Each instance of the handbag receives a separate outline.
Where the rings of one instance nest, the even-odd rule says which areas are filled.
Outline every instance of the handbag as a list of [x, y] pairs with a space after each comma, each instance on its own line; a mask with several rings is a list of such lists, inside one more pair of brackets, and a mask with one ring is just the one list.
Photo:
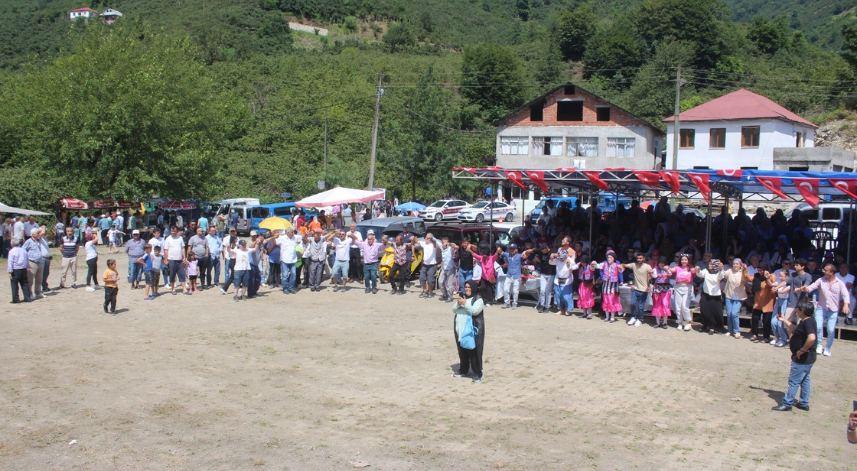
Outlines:
[[462, 348], [470, 350], [475, 349], [476, 346], [475, 337], [478, 333], [478, 328], [473, 325], [471, 316], [468, 316], [461, 334], [459, 338], [459, 343]]

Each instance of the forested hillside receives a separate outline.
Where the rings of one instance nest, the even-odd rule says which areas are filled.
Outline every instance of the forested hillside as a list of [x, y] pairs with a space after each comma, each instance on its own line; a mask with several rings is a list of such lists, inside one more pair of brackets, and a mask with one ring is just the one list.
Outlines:
[[[143, 198], [155, 194], [168, 197], [258, 196], [269, 201], [285, 190], [301, 197], [315, 190], [318, 181], [359, 187], [366, 186], [376, 87], [380, 73], [383, 86], [376, 183], [405, 198], [475, 191], [447, 177], [450, 166], [485, 165], [494, 154], [492, 121], [558, 83], [572, 80], [660, 126], [673, 109], [676, 68], [682, 66], [682, 108], [687, 108], [741, 87], [769, 97], [803, 116], [822, 120], [854, 107], [857, 95], [857, 22], [854, 9], [837, 0], [785, 0], [774, 10], [757, 0], [618, 0], [587, 3], [573, 0], [261, 0], [8, 0], [0, 3], [0, 189], [0, 202], [45, 207], [58, 196]], [[126, 16], [114, 25], [68, 19], [68, 10], [84, 6], [119, 9]], [[289, 30], [288, 22], [301, 22], [330, 30], [328, 36]]]

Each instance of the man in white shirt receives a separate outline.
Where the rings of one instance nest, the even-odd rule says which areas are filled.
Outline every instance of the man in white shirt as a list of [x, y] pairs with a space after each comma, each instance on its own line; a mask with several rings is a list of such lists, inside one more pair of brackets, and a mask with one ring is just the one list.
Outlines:
[[284, 294], [295, 294], [296, 266], [298, 260], [297, 249], [300, 245], [300, 241], [295, 235], [295, 231], [294, 227], [290, 227], [276, 238], [272, 237], [266, 240], [266, 242], [273, 240], [280, 247], [281, 283], [282, 289]]
[[334, 265], [332, 270], [331, 277], [334, 282], [334, 286], [333, 291], [335, 292], [345, 288], [346, 280], [348, 275], [350, 260], [350, 256], [351, 240], [346, 236], [344, 232], [340, 231], [331, 232], [327, 237], [328, 241], [333, 245], [335, 254], [334, 260]]
[[[346, 238], [352, 240], [349, 254], [350, 258], [349, 265], [349, 270], [348, 283], [357, 280], [361, 283], [363, 282], [363, 261], [361, 251], [357, 243], [363, 241], [362, 234], [358, 231], [356, 223], [352, 222], [349, 230], [346, 234]], [[352, 214], [356, 214], [355, 210]]]
[[24, 223], [22, 218], [24, 217], [18, 216], [13, 224], [13, 230], [12, 228], [13, 238], [18, 239], [21, 244], [26, 240]]
[[170, 228], [170, 236], [165, 239], [163, 243], [164, 258], [167, 262], [169, 266], [169, 274], [170, 278], [169, 283], [171, 287], [171, 293], [175, 296], [175, 279], [178, 278], [182, 286], [182, 292], [185, 294], [190, 294], [186, 289], [185, 283], [186, 279], [185, 271], [186, 259], [185, 243], [183, 238], [177, 228], [174, 226]]
[[[418, 245], [421, 249], [423, 253], [422, 267], [420, 271], [420, 282], [422, 289], [421, 298], [432, 298], [435, 296], [433, 292], [435, 288], [438, 261], [437, 256], [439, 250], [437, 242], [431, 233], [427, 233], [424, 241], [418, 241]], [[416, 251], [417, 244], [412, 249]], [[405, 269], [409, 270], [410, 266]]]

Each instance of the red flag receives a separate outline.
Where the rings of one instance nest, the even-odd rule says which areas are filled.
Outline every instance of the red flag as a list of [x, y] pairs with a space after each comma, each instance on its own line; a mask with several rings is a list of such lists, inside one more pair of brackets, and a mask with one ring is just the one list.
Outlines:
[[607, 183], [600, 179], [600, 171], [581, 171], [599, 190], [605, 191], [609, 189]]
[[798, 190], [805, 200], [813, 209], [817, 209], [818, 204], [820, 200], [818, 196], [819, 190], [819, 181], [816, 179], [794, 178], [792, 179]]
[[857, 199], [857, 179], [832, 179], [832, 178], [828, 180], [839, 190], [851, 197]]
[[557, 168], [556, 170], [560, 172], [567, 173], [572, 173], [577, 171], [577, 169], [575, 168]]
[[687, 175], [691, 180], [697, 187], [705, 200], [710, 203], [711, 202], [710, 198], [711, 190], [709, 184], [709, 174], [688, 173]]
[[756, 176], [755, 178], [764, 186], [778, 196], [785, 199], [789, 199], [781, 190], [781, 178], [777, 177], [762, 177]]
[[544, 180], [544, 171], [525, 171], [530, 180], [539, 188], [543, 191], [549, 193], [549, 189]]
[[717, 175], [720, 176], [735, 177], [740, 178], [743, 174], [743, 170], [739, 169], [734, 169], [732, 170], [717, 170]]
[[603, 170], [608, 171], [623, 171], [627, 169], [623, 167], [617, 167], [615, 168], [606, 168]]
[[668, 183], [671, 189], [673, 194], [678, 194], [680, 190], [680, 186], [679, 171], [658, 171], [663, 180]]
[[454, 166], [453, 171], [465, 171], [471, 173], [475, 173], [476, 169], [477, 168], [467, 167], [455, 167]]
[[501, 169], [501, 168], [496, 166], [492, 166], [490, 167], [486, 167], [486, 170], [493, 171], [500, 171]]
[[633, 170], [632, 172], [640, 181], [642, 183], [651, 188], [660, 188], [660, 178], [658, 173], [649, 171], [637, 170]]
[[528, 190], [528, 188], [523, 184], [522, 180], [521, 171], [514, 171], [508, 170], [504, 172], [508, 178], [516, 185], [520, 187], [520, 188], [524, 190]]

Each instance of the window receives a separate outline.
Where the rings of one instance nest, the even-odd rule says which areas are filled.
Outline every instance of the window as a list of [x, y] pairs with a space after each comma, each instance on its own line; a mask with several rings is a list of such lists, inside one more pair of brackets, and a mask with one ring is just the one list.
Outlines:
[[530, 121], [543, 121], [543, 114], [544, 102], [542, 101], [535, 104], [530, 107]]
[[841, 212], [840, 208], [832, 207], [827, 208], [822, 208], [822, 212], [821, 216], [822, 220], [832, 220], [839, 221], [841, 217]]
[[557, 121], [583, 121], [583, 101], [578, 100], [576, 101], [558, 101], [557, 104], [558, 109], [557, 114]]
[[564, 94], [567, 95], [574, 95], [576, 92], [576, 87], [573, 85], [565, 85], [564, 88]]
[[604, 106], [602, 107], [596, 107], [597, 121], [604, 122], [611, 120], [611, 110], [609, 106]]
[[501, 155], [527, 155], [529, 152], [528, 145], [529, 139], [525, 136], [520, 137], [500, 137], [501, 149]]
[[726, 128], [710, 128], [710, 142], [709, 147], [712, 149], [721, 149], [725, 148]]
[[607, 157], [633, 158], [635, 155], [635, 138], [608, 138], [607, 143]]
[[704, 169], [706, 170], [710, 168], [709, 166], [694, 166], [693, 169]]
[[809, 171], [809, 167], [807, 166], [790, 166], [789, 169], [789, 171]]
[[685, 148], [690, 149], [694, 148], [695, 144], [695, 129], [680, 129], [680, 148]]
[[806, 134], [802, 132], [797, 132], [796, 135], [796, 147], [799, 148], [804, 147], [804, 145]]
[[259, 218], [263, 219], [268, 217], [269, 212], [268, 208], [260, 207], [256, 207], [252, 209], [251, 213], [253, 218]]
[[557, 156], [562, 155], [562, 137], [533, 137], [533, 155], [546, 155]]
[[567, 155], [572, 157], [576, 156], [585, 157], [598, 157], [598, 138], [592, 137], [567, 137]]
[[291, 212], [292, 208], [290, 207], [282, 207], [278, 208], [274, 208], [274, 215], [278, 217], [291, 217], [292, 213]]
[[760, 133], [760, 126], [743, 126], [741, 133], [741, 147], [759, 147]]
[[749, 166], [745, 167], [740, 167], [741, 170], [758, 170], [758, 167], [756, 166]]
[[585, 162], [587, 162], [583, 159], [573, 159], [573, 167], [579, 170], [585, 170], [586, 168]]

